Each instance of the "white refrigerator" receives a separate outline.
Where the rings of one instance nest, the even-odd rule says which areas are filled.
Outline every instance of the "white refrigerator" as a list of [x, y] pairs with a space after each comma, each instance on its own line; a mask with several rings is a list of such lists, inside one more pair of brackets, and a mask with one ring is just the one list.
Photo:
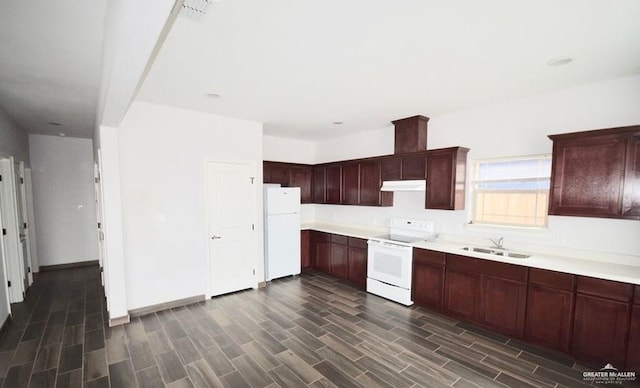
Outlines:
[[300, 249], [300, 188], [264, 187], [264, 225], [265, 237], [264, 241], [266, 266], [265, 271], [267, 281], [285, 276], [301, 274]]

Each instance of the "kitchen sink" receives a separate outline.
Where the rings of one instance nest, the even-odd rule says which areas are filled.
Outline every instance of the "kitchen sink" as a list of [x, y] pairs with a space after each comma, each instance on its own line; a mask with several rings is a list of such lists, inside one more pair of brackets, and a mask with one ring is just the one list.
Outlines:
[[480, 247], [463, 247], [462, 249], [467, 251], [494, 255], [518, 259], [522, 259], [530, 257], [531, 255], [523, 253], [514, 252], [502, 249], [496, 249]]

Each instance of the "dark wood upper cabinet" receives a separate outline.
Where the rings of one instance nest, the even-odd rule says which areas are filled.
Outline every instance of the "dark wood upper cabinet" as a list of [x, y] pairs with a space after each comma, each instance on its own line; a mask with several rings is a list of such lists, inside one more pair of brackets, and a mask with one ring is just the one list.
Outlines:
[[418, 153], [410, 154], [401, 156], [401, 174], [402, 180], [416, 180], [425, 179], [426, 175], [426, 155], [423, 151]]
[[393, 203], [393, 193], [389, 192], [381, 192], [380, 189], [382, 184], [381, 171], [381, 161], [378, 159], [372, 159], [360, 163], [360, 199], [359, 204], [369, 206], [391, 206]]
[[633, 126], [550, 136], [553, 141], [553, 153], [549, 210], [549, 214], [575, 216], [640, 219], [640, 188], [638, 167], [640, 163], [638, 154], [640, 134], [640, 126]]
[[391, 122], [395, 125], [395, 142], [394, 153], [398, 154], [411, 152], [422, 151], [426, 150], [427, 146], [427, 125], [429, 118], [427, 117], [419, 115], [397, 120]]
[[468, 149], [460, 147], [451, 148], [427, 151], [426, 160], [426, 169], [427, 186], [425, 198], [425, 208], [430, 209], [453, 210], [462, 210], [465, 206], [465, 196], [466, 166]]
[[312, 199], [313, 203], [323, 204], [326, 200], [325, 193], [326, 186], [325, 181], [325, 166], [314, 166], [312, 171], [313, 171], [312, 185], [313, 197]]
[[313, 202], [312, 189], [312, 177], [313, 171], [310, 166], [301, 167], [295, 166], [290, 167], [290, 172], [289, 187], [299, 187], [301, 195], [301, 203], [309, 203]]
[[279, 162], [263, 161], [263, 182], [279, 184], [284, 187], [299, 187], [301, 191], [301, 203], [311, 203], [313, 199], [312, 194], [312, 184], [313, 178], [312, 176], [313, 166], [307, 165]]
[[396, 181], [402, 179], [401, 170], [402, 162], [400, 156], [389, 156], [387, 157], [381, 158], [381, 177], [382, 181]]
[[360, 163], [346, 163], [342, 165], [342, 177], [341, 204], [346, 205], [356, 205], [360, 204]]
[[325, 204], [341, 204], [342, 180], [342, 165], [330, 165], [325, 168]]
[[289, 175], [290, 165], [286, 163], [263, 161], [263, 183], [271, 183], [280, 184], [284, 187], [289, 187]]

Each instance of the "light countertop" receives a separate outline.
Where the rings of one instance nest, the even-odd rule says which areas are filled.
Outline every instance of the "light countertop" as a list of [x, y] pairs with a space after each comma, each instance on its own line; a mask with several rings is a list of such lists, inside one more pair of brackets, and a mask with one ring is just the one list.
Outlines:
[[[594, 260], [592, 257], [564, 256], [514, 249], [514, 252], [530, 254], [530, 257], [522, 259], [512, 258], [462, 250], [466, 246], [483, 246], [455, 241], [422, 241], [414, 244], [414, 247], [494, 261], [524, 266], [598, 278], [640, 285], [640, 257], [638, 257], [638, 265], [633, 265]], [[316, 223], [303, 223], [302, 230], [312, 230], [343, 235], [365, 239], [388, 232], [388, 228], [382, 227], [322, 222]]]

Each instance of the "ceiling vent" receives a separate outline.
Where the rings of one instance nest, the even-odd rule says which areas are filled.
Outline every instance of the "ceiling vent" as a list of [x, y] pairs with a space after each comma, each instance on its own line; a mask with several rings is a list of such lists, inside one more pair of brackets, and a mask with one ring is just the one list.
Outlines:
[[182, 6], [181, 15], [187, 17], [191, 19], [198, 20], [207, 13], [210, 6], [213, 2], [213, 0], [185, 0]]

